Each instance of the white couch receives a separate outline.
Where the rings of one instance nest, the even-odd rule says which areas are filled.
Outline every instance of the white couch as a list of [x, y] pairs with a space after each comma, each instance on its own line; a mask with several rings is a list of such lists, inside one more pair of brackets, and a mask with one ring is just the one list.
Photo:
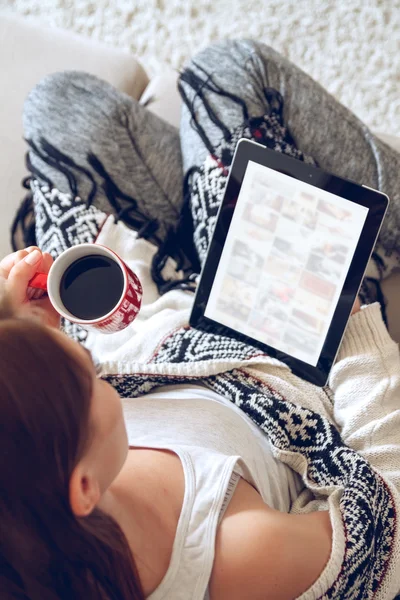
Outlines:
[[[108, 81], [119, 89], [147, 104], [148, 108], [164, 119], [178, 127], [181, 101], [176, 88], [177, 75], [172, 70], [150, 79], [140, 64], [131, 54], [91, 41], [62, 30], [44, 28], [41, 24], [25, 20], [3, 12], [0, 16], [0, 72], [3, 83], [0, 87], [1, 114], [0, 119], [0, 178], [1, 184], [0, 209], [2, 217], [0, 221], [0, 258], [10, 251], [9, 228], [16, 210], [24, 194], [20, 182], [26, 174], [24, 163], [25, 144], [23, 140], [22, 123], [22, 110], [24, 99], [35, 84], [46, 74], [62, 70], [76, 69], [90, 72]], [[400, 275], [396, 274], [384, 283], [383, 289], [388, 301], [389, 328], [393, 337], [400, 342], [400, 313], [398, 309], [400, 296]], [[390, 135], [378, 134], [388, 143], [400, 151], [400, 139]]]

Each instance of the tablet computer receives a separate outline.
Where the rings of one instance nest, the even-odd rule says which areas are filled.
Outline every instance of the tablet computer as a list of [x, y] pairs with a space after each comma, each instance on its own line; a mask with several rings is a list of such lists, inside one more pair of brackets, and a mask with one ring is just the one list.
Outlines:
[[282, 154], [268, 149], [258, 143], [243, 139], [238, 143], [210, 245], [197, 290], [189, 324], [198, 329], [233, 337], [258, 348], [288, 365], [295, 374], [318, 386], [325, 385], [332, 367], [366, 268], [389, 203], [388, 197], [383, 193], [341, 178]]

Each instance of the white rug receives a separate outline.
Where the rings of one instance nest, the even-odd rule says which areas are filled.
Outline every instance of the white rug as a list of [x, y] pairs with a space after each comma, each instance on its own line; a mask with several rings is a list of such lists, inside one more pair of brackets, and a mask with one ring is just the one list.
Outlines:
[[45, 25], [69, 29], [115, 46], [129, 49], [140, 58], [150, 74], [158, 73], [166, 63], [177, 69], [190, 56], [213, 40], [229, 37], [253, 37], [271, 45], [309, 73], [372, 128], [381, 132], [400, 135], [400, 0], [0, 0], [0, 3], [23, 15], [39, 17]]

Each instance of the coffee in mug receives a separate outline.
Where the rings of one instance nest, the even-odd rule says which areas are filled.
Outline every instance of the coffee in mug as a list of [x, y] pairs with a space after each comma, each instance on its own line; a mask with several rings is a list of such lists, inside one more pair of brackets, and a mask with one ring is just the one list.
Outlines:
[[60, 299], [69, 312], [79, 319], [88, 320], [96, 319], [110, 312], [117, 303], [123, 291], [124, 281], [122, 270], [114, 260], [106, 256], [88, 255], [74, 261], [66, 270], [62, 277], [60, 284]]

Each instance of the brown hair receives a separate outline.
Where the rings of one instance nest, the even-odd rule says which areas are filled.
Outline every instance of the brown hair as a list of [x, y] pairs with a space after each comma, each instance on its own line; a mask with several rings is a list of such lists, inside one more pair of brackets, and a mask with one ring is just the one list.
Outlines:
[[110, 517], [98, 509], [83, 518], [74, 517], [69, 504], [69, 482], [72, 471], [84, 452], [90, 434], [89, 415], [92, 386], [92, 376], [61, 345], [49, 329], [31, 320], [16, 318], [5, 300], [0, 300], [0, 595], [1, 599], [48, 600], [94, 599], [109, 600], [143, 600], [144, 596], [134, 561], [126, 539], [118, 524]]

